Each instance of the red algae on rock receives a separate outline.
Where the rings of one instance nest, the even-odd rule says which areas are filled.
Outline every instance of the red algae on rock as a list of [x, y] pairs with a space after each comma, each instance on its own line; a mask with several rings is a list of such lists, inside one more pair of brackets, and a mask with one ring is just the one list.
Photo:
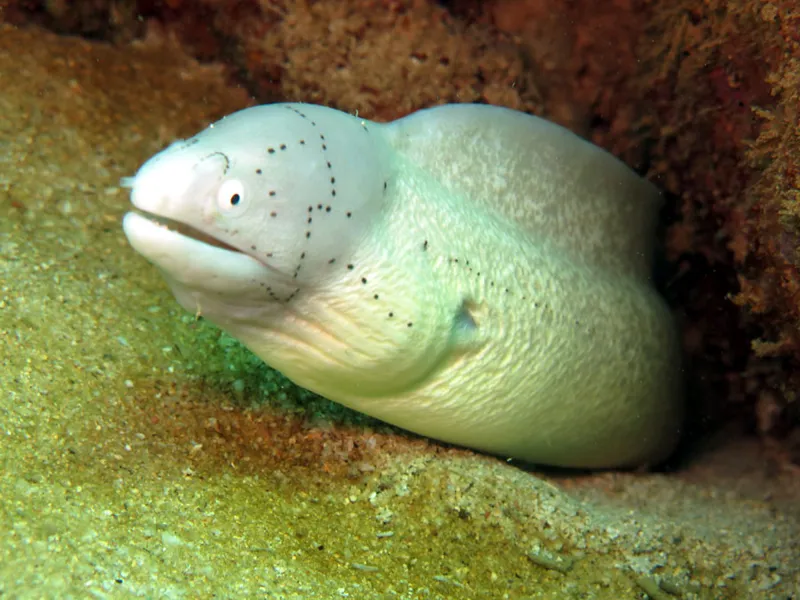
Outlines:
[[225, 4], [209, 0], [159, 3], [146, 0], [116, 3], [99, 0], [88, 13], [70, 4], [55, 12], [52, 6], [12, 2], [6, 10], [6, 19], [16, 23], [32, 20], [65, 30], [84, 32], [114, 40], [126, 40], [135, 35], [173, 36], [198, 60], [224, 59], [238, 78], [262, 102], [283, 100], [315, 102], [378, 120], [396, 119], [421, 107], [452, 102], [485, 102], [533, 112], [541, 111], [541, 98], [526, 60], [513, 43], [481, 25], [468, 26], [432, 2], [421, 0], [351, 0], [332, 2], [310, 0], [246, 1]]
[[698, 5], [690, 1], [664, 8], [654, 5], [648, 42], [642, 42], [645, 67], [634, 82], [634, 92], [643, 95], [651, 105], [655, 143], [651, 175], [680, 199], [676, 220], [669, 230], [668, 251], [677, 265], [674, 293], [686, 318], [687, 356], [698, 365], [695, 382], [701, 404], [711, 394], [725, 401], [713, 403], [715, 419], [739, 412], [753, 430], [777, 438], [798, 427], [797, 387], [800, 382], [800, 328], [800, 279], [794, 250], [800, 242], [798, 223], [797, 167], [800, 132], [798, 82], [800, 13], [793, 2], [715, 1]]

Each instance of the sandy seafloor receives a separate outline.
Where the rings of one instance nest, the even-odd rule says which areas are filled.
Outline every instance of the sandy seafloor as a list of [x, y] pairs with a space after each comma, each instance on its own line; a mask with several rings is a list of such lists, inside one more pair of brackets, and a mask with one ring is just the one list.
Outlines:
[[225, 86], [218, 70], [193, 64], [167, 48], [115, 48], [38, 32], [0, 28], [0, 357], [0, 598], [583, 598], [797, 598], [800, 585], [800, 497], [797, 473], [769, 472], [756, 444], [743, 440], [701, 451], [677, 473], [539, 474], [495, 459], [421, 440], [294, 389], [218, 330], [179, 309], [156, 271], [129, 248], [119, 225], [129, 201], [118, 181], [161, 147], [246, 104], [245, 94]]

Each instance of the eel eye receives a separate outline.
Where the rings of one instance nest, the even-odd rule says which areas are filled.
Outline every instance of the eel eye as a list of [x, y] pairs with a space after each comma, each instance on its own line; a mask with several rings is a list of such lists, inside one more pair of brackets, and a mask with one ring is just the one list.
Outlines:
[[217, 195], [217, 202], [220, 212], [226, 212], [234, 208], [243, 205], [245, 200], [245, 196], [244, 187], [240, 180], [227, 180], [219, 188]]

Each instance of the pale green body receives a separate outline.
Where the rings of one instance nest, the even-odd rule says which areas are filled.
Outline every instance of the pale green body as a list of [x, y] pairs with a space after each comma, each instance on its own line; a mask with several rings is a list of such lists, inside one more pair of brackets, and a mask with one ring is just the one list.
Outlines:
[[[682, 417], [680, 357], [672, 316], [649, 282], [658, 196], [654, 189], [609, 155], [553, 125], [519, 113], [486, 107], [447, 107], [426, 111], [388, 125], [378, 125], [317, 107], [296, 104], [309, 114], [344, 120], [343, 139], [364, 133], [369, 147], [357, 153], [337, 181], [358, 170], [358, 157], [376, 165], [354, 189], [383, 189], [364, 200], [362, 211], [341, 221], [363, 218], [353, 230], [332, 225], [330, 235], [349, 236], [335, 262], [293, 272], [298, 291], [268, 303], [248, 281], [271, 280], [271, 289], [293, 290], [285, 268], [277, 278], [274, 265], [246, 264], [239, 275], [210, 292], [207, 275], [219, 261], [190, 265], [176, 257], [180, 245], [201, 243], [168, 231], [168, 241], [154, 241], [160, 235], [136, 215], [125, 229], [135, 247], [163, 270], [179, 301], [188, 308], [202, 312], [299, 385], [367, 414], [431, 437], [501, 455], [546, 464], [587, 467], [626, 466], [662, 460], [674, 447]], [[204, 203], [204, 219], [192, 220], [166, 200], [157, 207], [137, 198], [134, 180], [134, 203], [141, 209], [187, 223], [242, 250], [254, 236], [226, 225]], [[287, 256], [327, 257], [330, 247], [314, 246], [317, 237], [287, 241]], [[336, 136], [325, 135], [329, 172]], [[235, 253], [211, 247], [226, 260], [235, 261]], [[254, 222], [254, 208], [242, 223]], [[335, 153], [334, 166], [345, 161]]]

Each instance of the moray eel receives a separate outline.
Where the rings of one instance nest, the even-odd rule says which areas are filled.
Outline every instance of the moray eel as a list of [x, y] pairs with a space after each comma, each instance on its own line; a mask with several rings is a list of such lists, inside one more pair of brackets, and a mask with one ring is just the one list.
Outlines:
[[135, 209], [124, 217], [124, 230], [133, 248], [160, 269], [181, 306], [217, 324], [298, 385], [354, 409], [425, 436], [489, 453], [539, 464], [587, 468], [624, 467], [658, 462], [673, 450], [682, 419], [680, 350], [673, 319], [651, 282], [656, 222], [661, 199], [657, 190], [608, 153], [548, 121], [503, 108], [475, 105], [436, 106], [384, 125], [314, 104], [283, 103], [247, 108], [158, 153], [127, 181]]

